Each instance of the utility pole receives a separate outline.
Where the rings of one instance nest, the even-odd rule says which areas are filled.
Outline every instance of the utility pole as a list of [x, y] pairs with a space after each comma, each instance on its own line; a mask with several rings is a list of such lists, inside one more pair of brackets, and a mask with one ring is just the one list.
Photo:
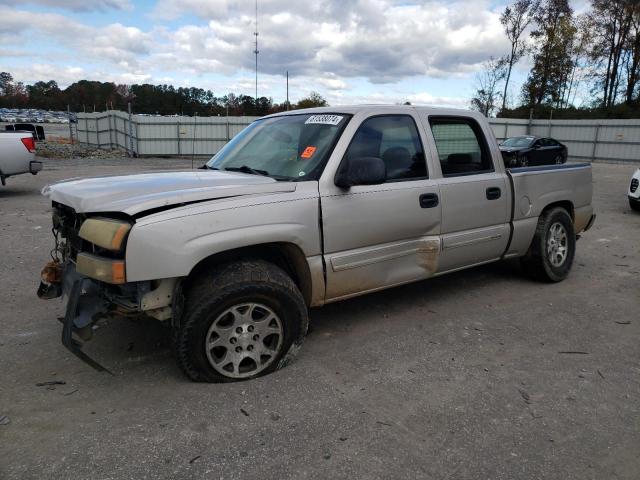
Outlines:
[[255, 0], [255, 24], [256, 28], [254, 33], [255, 39], [255, 48], [254, 52], [255, 56], [255, 94], [256, 110], [258, 106], [258, 56], [259, 52], [258, 45], [258, 35], [259, 37], [258, 28], [258, 0]]
[[286, 75], [286, 109], [288, 112], [289, 108], [289, 73], [287, 70]]

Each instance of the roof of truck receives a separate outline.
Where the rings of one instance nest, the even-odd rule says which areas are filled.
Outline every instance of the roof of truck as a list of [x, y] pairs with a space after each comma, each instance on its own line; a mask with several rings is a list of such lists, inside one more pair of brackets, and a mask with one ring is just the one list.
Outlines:
[[386, 105], [366, 104], [364, 105], [346, 105], [322, 107], [294, 110], [272, 114], [265, 118], [277, 116], [297, 114], [336, 114], [338, 113], [354, 115], [361, 112], [374, 113], [383, 113], [391, 111], [397, 112], [405, 110], [408, 111], [417, 111], [422, 113], [438, 115], [460, 115], [485, 118], [481, 113], [475, 111], [460, 109], [438, 107], [426, 106], [402, 105]]

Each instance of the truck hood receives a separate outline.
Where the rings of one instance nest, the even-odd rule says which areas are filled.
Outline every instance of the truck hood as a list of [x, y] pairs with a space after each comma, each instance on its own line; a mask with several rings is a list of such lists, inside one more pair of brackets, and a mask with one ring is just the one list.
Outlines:
[[129, 215], [133, 215], [153, 209], [194, 202], [247, 195], [266, 194], [295, 191], [296, 187], [295, 182], [279, 182], [269, 177], [240, 173], [203, 170], [167, 172], [67, 180], [44, 187], [42, 193], [53, 201], [69, 206], [79, 213], [110, 212], [121, 212]]

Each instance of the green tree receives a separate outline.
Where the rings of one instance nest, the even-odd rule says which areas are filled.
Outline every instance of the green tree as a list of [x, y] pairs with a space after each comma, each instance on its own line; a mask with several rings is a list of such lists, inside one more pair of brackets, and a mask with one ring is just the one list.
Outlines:
[[544, 103], [559, 104], [562, 98], [562, 93], [569, 78], [573, 66], [571, 51], [576, 30], [573, 20], [573, 11], [566, 0], [544, 0], [534, 17], [534, 30], [531, 35], [535, 45], [533, 56], [533, 65], [526, 82], [523, 86], [523, 96], [527, 104], [531, 106], [538, 106]]
[[317, 92], [313, 91], [308, 96], [302, 99], [296, 104], [296, 108], [299, 109], [307, 108], [322, 107], [328, 106], [328, 102]]
[[471, 108], [481, 112], [487, 117], [492, 116], [497, 108], [500, 100], [499, 84], [505, 77], [507, 73], [508, 62], [505, 58], [497, 59], [492, 58], [484, 63], [482, 72], [476, 75], [476, 91], [474, 96], [471, 100]]
[[502, 110], [506, 108], [507, 93], [513, 67], [526, 54], [527, 46], [523, 36], [526, 30], [531, 23], [540, 5], [540, 0], [516, 0], [513, 4], [506, 6], [500, 17], [500, 21], [503, 27], [505, 33], [510, 43], [510, 51], [506, 58], [506, 67], [505, 82], [502, 97]]
[[600, 91], [601, 105], [606, 108], [612, 107], [616, 102], [622, 86], [626, 82], [626, 100], [631, 103], [637, 80], [637, 73], [639, 59], [637, 55], [640, 40], [638, 32], [638, 19], [640, 7], [637, 0], [592, 0], [592, 8], [589, 14], [590, 23], [593, 31], [593, 39], [590, 50], [590, 55], [595, 65], [595, 92]]
[[0, 95], [8, 95], [11, 87], [13, 83], [13, 78], [11, 74], [7, 72], [0, 72]]

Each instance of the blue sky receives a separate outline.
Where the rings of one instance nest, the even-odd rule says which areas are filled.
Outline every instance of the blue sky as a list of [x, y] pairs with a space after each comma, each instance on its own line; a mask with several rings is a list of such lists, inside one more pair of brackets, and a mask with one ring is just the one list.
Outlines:
[[[270, 96], [278, 103], [285, 99], [285, 71], [290, 70], [290, 96], [293, 101], [317, 90], [333, 104], [403, 102], [466, 107], [475, 85], [474, 77], [487, 59], [505, 54], [509, 47], [498, 20], [506, 2], [479, 0], [352, 0], [318, 0], [311, 2], [288, 0], [259, 0], [260, 56], [259, 95]], [[210, 89], [218, 96], [231, 92], [253, 95], [255, 90], [253, 64], [254, 1], [250, 0], [24, 0], [20, 2], [0, 0], [0, 70], [11, 72], [17, 80], [27, 83], [54, 78], [62, 87], [82, 78], [123, 83], [169, 83], [179, 86], [195, 86]], [[516, 100], [529, 66], [525, 59], [515, 70], [509, 96]], [[586, 0], [572, 2], [577, 11], [585, 10]]]

